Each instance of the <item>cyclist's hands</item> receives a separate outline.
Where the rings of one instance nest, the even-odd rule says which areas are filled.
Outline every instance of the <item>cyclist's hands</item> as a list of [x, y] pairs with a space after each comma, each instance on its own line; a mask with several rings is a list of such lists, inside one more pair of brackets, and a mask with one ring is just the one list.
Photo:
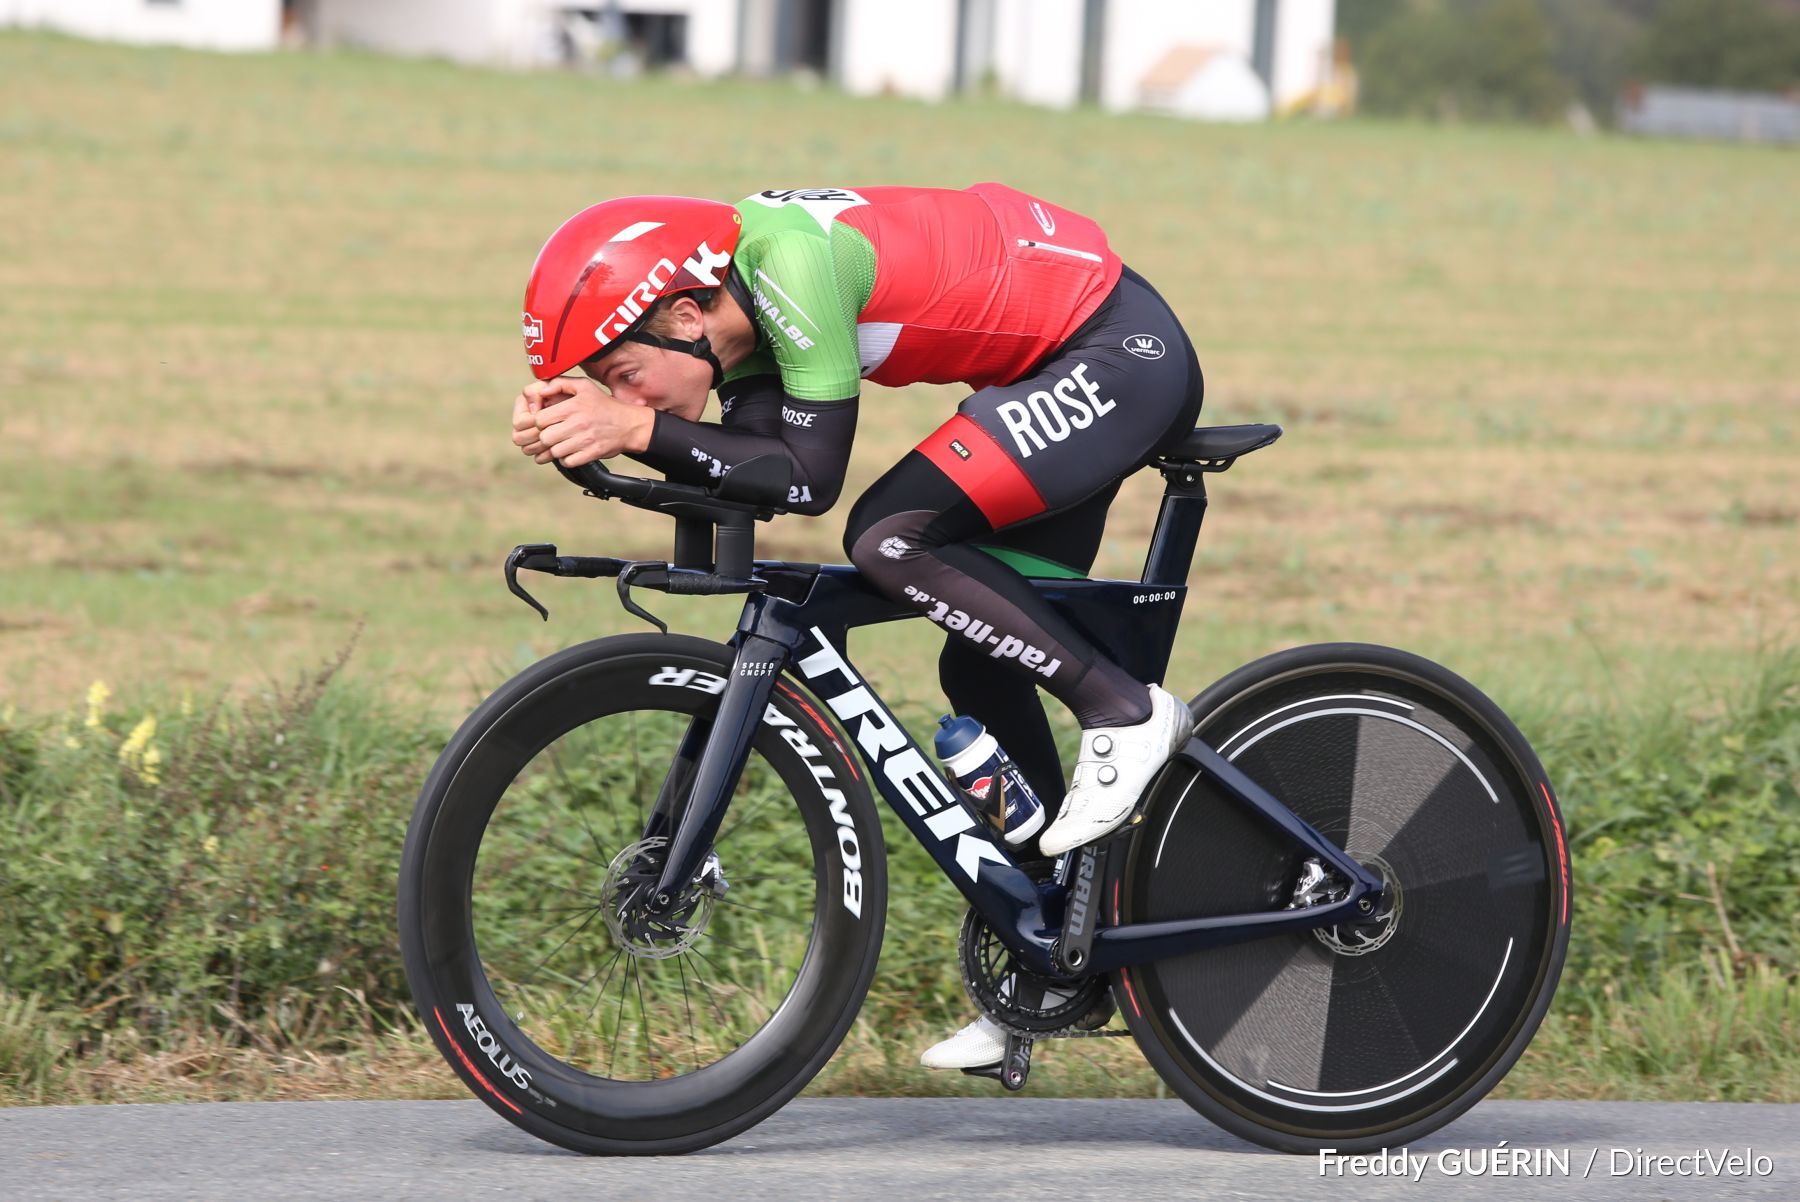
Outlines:
[[[515, 402], [515, 427], [512, 440], [539, 462], [560, 461], [565, 468], [573, 468], [629, 450], [648, 450], [655, 412], [641, 405], [630, 405], [606, 395], [595, 381], [561, 378], [527, 386], [520, 396], [526, 405], [527, 415], [536, 427], [536, 439], [543, 449], [529, 453], [529, 444], [519, 442], [530, 433], [517, 428], [519, 407]], [[538, 398], [538, 408], [531, 413], [531, 396]]]
[[560, 377], [528, 385], [515, 400], [513, 442], [540, 464], [556, 459], [568, 468], [614, 456], [623, 450], [646, 450], [655, 413], [644, 407], [614, 400], [592, 381]]
[[515, 400], [512, 418], [512, 440], [525, 455], [533, 457], [535, 462], [540, 464], [548, 462], [551, 457], [537, 424], [536, 415], [546, 404], [552, 403], [567, 392], [573, 381], [562, 378], [555, 378], [547, 381], [535, 381], [524, 388]]

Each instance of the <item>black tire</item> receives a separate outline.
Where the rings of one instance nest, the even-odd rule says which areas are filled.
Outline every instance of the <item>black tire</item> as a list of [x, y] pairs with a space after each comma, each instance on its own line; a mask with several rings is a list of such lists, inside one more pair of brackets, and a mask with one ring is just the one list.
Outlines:
[[[1404, 1145], [1455, 1119], [1493, 1088], [1528, 1045], [1552, 999], [1568, 947], [1570, 893], [1561, 819], [1540, 762], [1510, 720], [1471, 684], [1432, 662], [1391, 648], [1328, 643], [1279, 652], [1226, 676], [1190, 703], [1200, 737], [1362, 864], [1386, 864], [1402, 909], [1390, 922], [1281, 935], [1130, 967], [1114, 974], [1114, 992], [1139, 1047], [1170, 1087], [1212, 1122], [1248, 1140], [1287, 1152], [1362, 1151]], [[1124, 923], [1280, 909], [1295, 900], [1303, 850], [1184, 767], [1164, 774], [1127, 854], [1115, 917]]]
[[476, 1096], [513, 1124], [552, 1143], [584, 1153], [680, 1153], [709, 1146], [747, 1129], [788, 1101], [822, 1068], [849, 1029], [875, 970], [885, 921], [885, 854], [877, 813], [854, 760], [814, 704], [786, 678], [778, 680], [715, 845], [725, 886], [701, 901], [705, 914], [664, 946], [638, 939], [618, 920], [621, 865], [631, 866], [645, 815], [689, 723], [708, 721], [734, 661], [729, 647], [682, 635], [626, 635], [589, 642], [550, 656], [504, 684], [466, 719], [436, 762], [414, 811], [401, 862], [397, 919], [407, 976], [418, 1012], [446, 1060]]

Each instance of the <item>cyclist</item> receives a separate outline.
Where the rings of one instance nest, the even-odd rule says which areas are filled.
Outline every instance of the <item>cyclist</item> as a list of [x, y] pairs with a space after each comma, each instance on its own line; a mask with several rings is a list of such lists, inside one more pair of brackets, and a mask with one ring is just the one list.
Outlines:
[[[1173, 313], [1146, 281], [1120, 262], [1095, 221], [997, 183], [960, 190], [900, 187], [786, 189], [760, 192], [734, 205], [686, 197], [628, 197], [589, 207], [557, 228], [539, 253], [527, 286], [522, 334], [535, 381], [515, 400], [513, 441], [530, 457], [574, 466], [624, 453], [675, 479], [700, 483], [755, 455], [782, 454], [792, 466], [789, 510], [820, 515], [840, 498], [864, 379], [883, 385], [960, 382], [974, 389], [952, 417], [879, 478], [850, 509], [844, 551], [876, 590], [913, 605], [947, 631], [939, 678], [950, 704], [984, 723], [1018, 764], [1053, 818], [1037, 838], [1040, 852], [1054, 856], [1111, 832], [1129, 816], [1140, 790], [1192, 728], [1186, 705], [1166, 690], [1133, 679], [1043, 601], [1021, 574], [1083, 576], [1093, 565], [1109, 506], [1122, 480], [1195, 426], [1203, 384], [1194, 350]], [[983, 1067], [1003, 1058], [1005, 1032], [984, 1017], [924, 1053], [927, 1067]], [[1035, 687], [1069, 707], [1083, 732], [1066, 796], [1057, 749]], [[700, 421], [712, 389], [720, 395], [720, 422]]]

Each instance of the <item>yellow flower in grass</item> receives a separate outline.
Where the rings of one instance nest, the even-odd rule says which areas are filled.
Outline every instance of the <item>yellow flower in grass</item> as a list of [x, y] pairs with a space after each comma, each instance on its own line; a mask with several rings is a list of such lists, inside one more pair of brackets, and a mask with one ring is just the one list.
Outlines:
[[10, 702], [2, 713], [0, 711], [0, 725], [10, 725], [13, 721], [16, 715], [16, 705]]
[[89, 728], [96, 728], [100, 726], [103, 712], [107, 701], [112, 695], [110, 688], [101, 680], [95, 680], [87, 691], [87, 702], [88, 710], [84, 725]]
[[160, 750], [149, 745], [156, 731], [156, 721], [153, 715], [147, 713], [137, 724], [119, 748], [119, 761], [135, 771], [144, 784], [154, 784], [159, 782], [158, 766], [161, 761]]
[[73, 735], [66, 735], [63, 742], [64, 747], [71, 750], [79, 750], [82, 742]]

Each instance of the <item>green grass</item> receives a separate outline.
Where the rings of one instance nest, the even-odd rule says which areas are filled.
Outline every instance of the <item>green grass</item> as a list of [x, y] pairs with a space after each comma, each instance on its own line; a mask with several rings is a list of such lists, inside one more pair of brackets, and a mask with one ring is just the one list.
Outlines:
[[[1592, 138], [1553, 131], [1343, 123], [1231, 128], [981, 102], [930, 105], [761, 83], [506, 74], [353, 55], [218, 56], [0, 33], [0, 550], [0, 702], [34, 723], [80, 725], [83, 692], [96, 678], [160, 713], [225, 692], [250, 705], [363, 633], [342, 683], [406, 715], [367, 726], [399, 741], [382, 763], [374, 849], [390, 854], [432, 741], [510, 673], [557, 647], [631, 628], [607, 586], [539, 580], [548, 626], [503, 592], [498, 564], [515, 542], [554, 541], [571, 553], [666, 555], [671, 531], [647, 515], [597, 508], [505, 441], [511, 398], [524, 379], [514, 322], [526, 268], [550, 228], [580, 206], [630, 191], [729, 197], [796, 183], [1016, 184], [1093, 215], [1184, 318], [1208, 375], [1205, 422], [1281, 421], [1287, 437], [1216, 479], [1169, 683], [1187, 694], [1252, 656], [1306, 641], [1353, 639], [1401, 645], [1442, 660], [1495, 696], [1546, 753], [1586, 861], [1644, 921], [1606, 935], [1686, 949], [1641, 978], [1609, 977], [1605, 939], [1582, 944], [1567, 996], [1515, 1077], [1547, 1092], [1591, 1060], [1594, 1091], [1701, 1097], [1696, 1066], [1734, 1055], [1746, 1097], [1767, 1060], [1766, 1097], [1794, 1097], [1792, 1063], [1758, 1052], [1769, 1031], [1791, 1032], [1792, 960], [1768, 960], [1746, 935], [1724, 983], [1701, 975], [1700, 945], [1723, 944], [1707, 864], [1735, 923], [1773, 922], [1793, 907], [1750, 890], [1779, 849], [1762, 827], [1793, 822], [1791, 758], [1746, 771], [1726, 739], [1751, 737], [1746, 708], [1800, 628], [1800, 228], [1791, 217], [1800, 160], [1780, 150]], [[962, 1022], [960, 993], [944, 967], [960, 908], [914, 846], [894, 842], [896, 928], [919, 932], [883, 958], [881, 1031], [920, 1040]], [[82, 1043], [84, 999], [44, 996], [84, 1073], [56, 1089], [122, 1097], [187, 1069], [133, 1076], [117, 1066], [160, 1055], [253, 1094], [281, 1075], [232, 1065], [261, 1044], [208, 1018]], [[870, 389], [847, 494], [865, 486], [951, 411], [955, 388]], [[934, 631], [910, 622], [854, 644], [859, 663], [918, 729], [935, 714]], [[1096, 571], [1134, 575], [1156, 507], [1154, 481], [1137, 478], [1117, 502]], [[763, 526], [768, 557], [837, 559], [840, 515]], [[931, 1089], [872, 1027], [840, 1079]], [[1084, 1090], [1133, 1080], [1130, 1048], [1051, 1050]], [[719, 636], [735, 621], [728, 602], [652, 598], [676, 628]], [[356, 1008], [328, 1009], [337, 1044], [264, 1033], [269, 1048], [344, 1049]], [[404, 1028], [357, 1044], [366, 1063], [402, 1054]], [[39, 1044], [0, 1035], [7, 1063], [42, 1064]], [[1704, 1021], [1726, 998], [1758, 1017], [1727, 1029]], [[1124, 1056], [1080, 1077], [1076, 1056]], [[371, 851], [368, 889], [391, 888]], [[34, 994], [8, 966], [0, 986]]]
[[[1800, 235], [1790, 217], [1800, 163], [1780, 150], [1582, 138], [1559, 132], [1345, 123], [1234, 128], [977, 102], [936, 106], [755, 83], [504, 74], [351, 55], [220, 56], [114, 47], [15, 33], [0, 36], [9, 107], [0, 120], [0, 471], [0, 550], [17, 569], [0, 581], [0, 678], [11, 697], [47, 705], [96, 679], [244, 685], [325, 655], [363, 615], [370, 633], [355, 665], [450, 718], [526, 657], [629, 625], [603, 588], [547, 584], [555, 622], [544, 627], [500, 589], [495, 565], [513, 542], [544, 540], [591, 553], [664, 554], [670, 532], [653, 518], [599, 511], [505, 441], [510, 399], [524, 378], [512, 330], [524, 273], [547, 230], [582, 204], [625, 191], [672, 191], [726, 197], [793, 181], [1015, 182], [1095, 215], [1194, 332], [1210, 386], [1204, 421], [1280, 420], [1288, 437], [1218, 480], [1174, 676], [1191, 691], [1251, 653], [1338, 637], [1404, 644], [1446, 660], [1499, 694], [1679, 690], [1739, 675], [1755, 641], [1792, 641], [1800, 608], [1793, 470], [1800, 447]], [[849, 487], [862, 487], [944, 417], [957, 391], [871, 389]], [[1117, 504], [1098, 570], [1135, 572], [1155, 504], [1154, 480], [1136, 479]], [[838, 558], [836, 514], [766, 527], [770, 554]], [[890, 689], [926, 697], [917, 631]], [[732, 620], [723, 606], [667, 606], [686, 626], [713, 631]]]
[[[69, 715], [0, 714], [0, 928], [0, 1099], [26, 1102], [268, 1096], [435, 1096], [452, 1088], [412, 1016], [391, 923], [400, 845], [415, 789], [448, 731], [354, 678], [336, 674], [345, 657], [250, 702], [185, 705], [171, 696], [82, 698]], [[1549, 1020], [1505, 1086], [1509, 1095], [1800, 1101], [1800, 925], [1790, 901], [1800, 890], [1800, 655], [1769, 656], [1752, 682], [1700, 709], [1664, 702], [1626, 712], [1570, 700], [1534, 716], [1552, 735], [1538, 746], [1564, 801], [1576, 899], [1571, 951]], [[966, 1020], [968, 1008], [953, 959], [964, 904], [890, 811], [882, 810], [890, 880], [886, 942], [870, 995], [843, 1051], [810, 1088], [819, 1094], [982, 1092], [986, 1086], [917, 1069], [916, 1052]], [[611, 945], [598, 931], [544, 934], [540, 889], [583, 879], [593, 858], [569, 809], [588, 805], [604, 842], [613, 799], [638, 770], [595, 750], [549, 778], [538, 765], [515, 781], [477, 867], [477, 929], [491, 973], [535, 963], [550, 942], [599, 966]], [[1053, 1043], [1033, 1089], [1081, 1096], [1159, 1096], [1161, 1086], [1128, 1040]], [[724, 914], [709, 970], [756, 989], [759, 964], [736, 953], [793, 932], [759, 910]], [[795, 845], [784, 809], [739, 797], [730, 864], [767, 863]], [[763, 890], [750, 903], [795, 912], [793, 898]], [[503, 871], [508, 854], [529, 851], [530, 874]], [[926, 715], [905, 705], [900, 716], [918, 728]]]

